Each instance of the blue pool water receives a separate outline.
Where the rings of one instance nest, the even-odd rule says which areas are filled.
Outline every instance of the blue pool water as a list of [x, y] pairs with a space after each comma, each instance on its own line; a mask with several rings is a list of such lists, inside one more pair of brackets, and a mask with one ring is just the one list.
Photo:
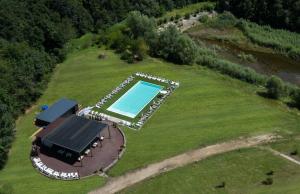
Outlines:
[[144, 107], [161, 91], [163, 87], [162, 86], [143, 81], [139, 81], [133, 86], [106, 110], [117, 113], [131, 118], [135, 118]]

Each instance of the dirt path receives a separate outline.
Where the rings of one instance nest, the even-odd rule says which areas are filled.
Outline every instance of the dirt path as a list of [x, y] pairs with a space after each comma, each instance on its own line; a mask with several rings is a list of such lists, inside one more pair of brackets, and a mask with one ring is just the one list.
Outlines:
[[254, 146], [269, 142], [279, 137], [272, 134], [267, 134], [248, 138], [240, 138], [236, 140], [226, 142], [217, 144], [194, 150], [166, 159], [160, 162], [154, 163], [147, 166], [125, 174], [121, 176], [110, 179], [104, 186], [100, 188], [90, 192], [90, 194], [110, 194], [115, 193], [146, 179], [157, 175], [194, 162], [199, 161], [211, 156], [235, 150]]

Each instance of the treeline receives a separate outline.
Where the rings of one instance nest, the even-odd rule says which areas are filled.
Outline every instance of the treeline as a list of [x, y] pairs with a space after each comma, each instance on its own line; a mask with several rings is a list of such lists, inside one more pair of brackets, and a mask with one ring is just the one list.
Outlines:
[[[122, 59], [127, 60], [129, 63], [136, 62], [143, 59], [147, 54], [152, 56], [161, 58], [179, 64], [196, 64], [204, 66], [237, 79], [253, 84], [259, 85], [265, 87], [266, 91], [267, 97], [278, 99], [283, 98], [289, 99], [288, 103], [299, 108], [300, 108], [300, 90], [298, 87], [288, 83], [283, 82], [280, 78], [274, 77], [269, 77], [258, 73], [253, 69], [221, 59], [211, 50], [200, 43], [196, 43], [189, 37], [179, 32], [175, 26], [170, 26], [158, 32], [156, 29], [156, 25], [155, 20], [144, 15], [139, 12], [131, 12], [127, 18], [122, 22], [113, 26], [101, 34], [101, 40], [97, 42], [104, 44], [110, 48], [114, 49], [120, 54]], [[222, 26], [235, 25], [235, 20], [233, 15], [226, 15], [220, 15], [222, 20], [214, 25]]]
[[218, 0], [218, 4], [217, 6], [219, 11], [229, 11], [233, 13], [236, 17], [248, 19], [259, 24], [269, 25], [275, 28], [280, 28], [288, 29], [292, 31], [300, 32], [300, 4], [299, 0]]
[[139, 10], [149, 16], [159, 16], [168, 10], [175, 8], [182, 7], [188, 4], [198, 2], [198, 0], [112, 0], [108, 1], [92, 0], [0, 0], [0, 107], [0, 170], [3, 166], [7, 158], [7, 154], [12, 140], [15, 126], [13, 121], [41, 95], [56, 63], [63, 61], [68, 51], [64, 46], [69, 40], [89, 32], [97, 32], [111, 25], [124, 19], [131, 10]]

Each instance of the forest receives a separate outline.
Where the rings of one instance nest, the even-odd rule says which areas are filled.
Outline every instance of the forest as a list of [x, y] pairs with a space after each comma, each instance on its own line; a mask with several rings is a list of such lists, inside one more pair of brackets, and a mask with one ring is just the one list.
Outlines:
[[300, 0], [218, 0], [218, 11], [229, 11], [237, 17], [247, 19], [256, 23], [265, 25], [269, 25], [275, 28], [286, 29], [293, 31], [300, 32]]

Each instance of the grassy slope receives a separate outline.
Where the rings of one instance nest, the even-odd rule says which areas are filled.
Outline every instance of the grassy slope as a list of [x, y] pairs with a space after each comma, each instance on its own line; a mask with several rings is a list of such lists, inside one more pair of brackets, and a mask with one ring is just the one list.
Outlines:
[[[122, 81], [134, 72], [140, 71], [180, 81], [181, 85], [166, 101], [161, 107], [139, 132], [124, 128], [128, 143], [125, 154], [121, 160], [111, 171], [110, 175], [119, 175], [127, 171], [203, 145], [210, 144], [239, 136], [277, 130], [296, 132], [300, 127], [300, 118], [294, 113], [287, 110], [283, 105], [261, 98], [255, 94], [256, 87], [241, 82], [198, 67], [172, 65], [155, 59], [148, 59], [138, 64], [127, 64], [119, 60], [118, 56], [109, 51], [105, 51], [94, 48], [89, 48], [70, 55], [66, 61], [58, 66], [45, 93], [38, 102], [38, 105], [45, 104], [50, 104], [62, 97], [66, 97], [77, 100], [84, 105], [92, 105], [118, 85]], [[20, 118], [17, 124], [18, 129], [6, 167], [0, 173], [0, 183], [11, 183], [15, 192], [24, 194], [28, 193], [83, 193], [103, 184], [104, 180], [98, 177], [94, 177], [74, 182], [54, 181], [38, 174], [32, 167], [28, 158], [30, 147], [29, 137], [36, 129], [32, 123], [37, 110], [35, 106], [27, 115]], [[97, 57], [100, 52], [107, 52], [108, 58], [100, 61]]]
[[200, 3], [191, 4], [186, 6], [182, 8], [175, 9], [171, 11], [168, 12], [161, 17], [162, 18], [169, 18], [173, 16], [174, 18], [177, 15], [183, 16], [188, 13], [192, 13], [208, 5], [215, 5], [215, 3], [213, 2], [198, 2]]
[[[271, 153], [265, 151], [254, 149], [246, 149], [225, 154], [213, 157], [197, 163], [180, 168], [150, 180], [145, 181], [122, 192], [123, 193], [189, 193], [208, 194], [212, 193], [249, 194], [278, 194], [285, 193], [294, 194], [299, 193], [300, 189], [299, 180], [300, 182], [300, 167], [297, 165], [272, 155]], [[261, 182], [268, 176], [265, 174], [271, 170], [274, 170], [273, 181], [273, 185], [269, 186], [262, 185]], [[226, 185], [224, 189], [217, 189], [214, 187], [224, 181]]]

